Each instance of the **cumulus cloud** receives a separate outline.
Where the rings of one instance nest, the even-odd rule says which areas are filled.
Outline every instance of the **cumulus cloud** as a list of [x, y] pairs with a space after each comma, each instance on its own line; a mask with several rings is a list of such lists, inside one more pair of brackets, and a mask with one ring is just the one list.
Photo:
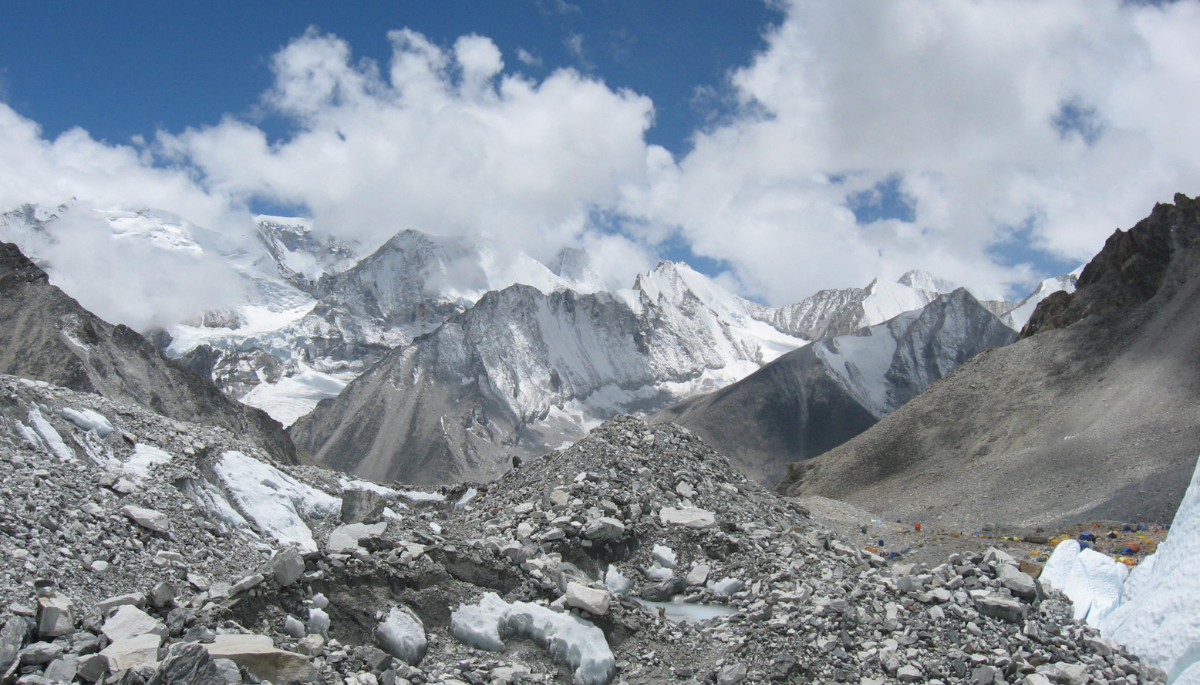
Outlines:
[[[1086, 261], [1116, 226], [1127, 227], [1177, 191], [1200, 192], [1200, 131], [1192, 123], [1199, 102], [1200, 4], [1189, 1], [1142, 7], [1113, 0], [1066, 0], [1049, 4], [1032, 0], [851, 0], [835, 3], [795, 0], [786, 5], [786, 19], [767, 35], [767, 46], [749, 66], [731, 73], [730, 85], [741, 109], [732, 119], [694, 136], [694, 150], [678, 162], [649, 150], [649, 183], [627, 188], [625, 210], [657, 233], [677, 229], [697, 254], [726, 260], [742, 289], [780, 305], [823, 287], [861, 285], [876, 275], [895, 277], [908, 268], [924, 268], [997, 295], [1011, 285], [1029, 286], [1030, 266], [1002, 263], [991, 250], [1007, 240], [1019, 240], [1064, 261]], [[855, 199], [890, 183], [913, 216], [860, 223], [852, 210]]]
[[[142, 332], [166, 326], [243, 299], [247, 292], [239, 275], [216, 254], [178, 243], [179, 238], [187, 239], [186, 234], [159, 236], [134, 230], [115, 230], [111, 222], [114, 212], [99, 210], [85, 202], [76, 202], [60, 210], [53, 226], [53, 240], [36, 245], [37, 253], [47, 266], [51, 282], [70, 294], [83, 306], [107, 321], [125, 324]], [[126, 225], [137, 222], [137, 215], [130, 212], [115, 212], [126, 218]], [[176, 244], [167, 248], [160, 241], [170, 240]]]
[[652, 101], [629, 91], [616, 91], [571, 69], [558, 69], [539, 82], [503, 73], [503, 56], [490, 39], [474, 35], [459, 38], [448, 52], [412, 30], [390, 32], [394, 53], [386, 71], [369, 61], [352, 62], [349, 46], [341, 39], [311, 31], [284, 48], [272, 62], [277, 81], [264, 100], [269, 107], [294, 119], [299, 129], [284, 141], [272, 144], [260, 128], [231, 116], [215, 126], [158, 136], [163, 153], [198, 168], [209, 193], [246, 200], [258, 198], [308, 207], [319, 225], [374, 245], [409, 227], [439, 235], [487, 235], [502, 239], [540, 259], [549, 259], [561, 246], [577, 242], [590, 228], [588, 217], [594, 208], [614, 206], [623, 184], [644, 181], [646, 149], [643, 134], [653, 121]]

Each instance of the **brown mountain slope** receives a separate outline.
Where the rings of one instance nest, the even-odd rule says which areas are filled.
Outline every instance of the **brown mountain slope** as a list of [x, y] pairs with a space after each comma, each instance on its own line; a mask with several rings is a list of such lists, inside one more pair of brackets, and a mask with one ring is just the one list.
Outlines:
[[49, 282], [46, 274], [10, 243], [0, 243], [0, 373], [41, 380], [79, 391], [96, 393], [112, 400], [140, 405], [167, 417], [226, 428], [255, 441], [277, 459], [286, 463], [296, 463], [295, 448], [280, 424], [261, 411], [228, 399], [213, 384], [163, 356], [152, 344], [135, 331], [123, 325], [112, 325], [98, 318]]
[[1097, 519], [1169, 521], [1181, 499], [1200, 451], [1200, 202], [1176, 194], [1175, 205], [1162, 204], [1128, 232], [1117, 231], [1081, 275], [1075, 295], [1058, 294], [1042, 303], [1016, 344], [977, 356], [860, 436], [812, 460], [792, 464], [777, 490], [788, 495], [822, 495], [850, 501], [886, 517], [970, 527], [992, 523], [1005, 526], [1055, 525]]

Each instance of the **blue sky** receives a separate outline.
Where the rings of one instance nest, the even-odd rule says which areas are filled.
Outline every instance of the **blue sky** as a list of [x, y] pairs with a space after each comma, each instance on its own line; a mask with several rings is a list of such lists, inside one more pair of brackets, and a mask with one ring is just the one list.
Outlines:
[[[171, 131], [218, 122], [226, 112], [254, 118], [259, 95], [271, 85], [270, 56], [312, 26], [349, 41], [355, 56], [387, 63], [391, 53], [386, 31], [405, 27], [417, 30], [439, 45], [450, 47], [459, 36], [474, 33], [491, 38], [505, 55], [506, 69], [540, 77], [559, 67], [574, 67], [604, 80], [612, 88], [628, 88], [654, 99], [655, 121], [646, 138], [678, 154], [686, 152], [688, 136], [722, 112], [726, 75], [764, 47], [763, 33], [783, 15], [766, 4], [741, 0], [695, 0], [651, 3], [623, 0], [570, 4], [561, 0], [518, 0], [503, 2], [480, 0], [337, 3], [318, 1], [219, 2], [15, 3], [5, 9], [5, 23], [14, 28], [0, 44], [0, 64], [7, 102], [23, 115], [40, 123], [48, 137], [78, 125], [109, 142], [126, 142], [134, 135], [151, 137], [161, 128]], [[265, 122], [277, 136], [286, 133], [287, 122], [276, 119]], [[533, 65], [520, 62], [518, 49], [536, 59]]]
[[480, 236], [547, 260], [564, 245], [585, 247], [611, 286], [627, 286], [659, 257], [682, 258], [742, 295], [778, 306], [823, 288], [857, 286], [919, 267], [993, 297], [1014, 296], [1089, 259], [1116, 227], [1127, 228], [1177, 192], [1200, 194], [1200, 46], [1200, 0], [1151, 4], [1106, 0], [695, 0], [684, 2], [517, 0], [510, 2], [419, 3], [237, 2], [15, 3], [4, 12], [9, 31], [0, 46], [0, 212], [28, 201], [54, 205], [74, 196], [83, 207], [152, 206], [229, 235], [249, 235], [253, 211], [303, 211], [324, 231], [375, 246], [406, 227], [443, 235]]

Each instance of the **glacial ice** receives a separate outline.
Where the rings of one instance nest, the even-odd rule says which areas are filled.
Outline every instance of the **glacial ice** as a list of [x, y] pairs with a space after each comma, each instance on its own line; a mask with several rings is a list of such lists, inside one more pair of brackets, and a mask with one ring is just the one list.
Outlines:
[[604, 580], [606, 588], [615, 596], [622, 596], [627, 595], [633, 586], [633, 581], [622, 574], [614, 566], [610, 564], [607, 569]]
[[652, 558], [662, 567], [668, 569], [672, 569], [676, 568], [677, 562], [677, 558], [675, 552], [669, 547], [657, 544], [652, 549], [651, 554]]
[[547, 650], [554, 659], [565, 662], [575, 668], [574, 685], [606, 685], [612, 677], [615, 667], [614, 658], [602, 631], [589, 622], [568, 613], [555, 611], [538, 605], [525, 602], [506, 603], [494, 593], [485, 593], [478, 605], [462, 605], [451, 615], [451, 633], [464, 644], [491, 651], [502, 651], [504, 647], [503, 639], [514, 636], [529, 638]]
[[67, 446], [58, 432], [42, 415], [37, 406], [30, 406], [28, 417], [35, 430], [41, 437], [49, 451], [63, 461], [68, 462], [76, 461], [75, 453]]
[[304, 553], [317, 551], [317, 546], [303, 517], [324, 518], [340, 514], [341, 500], [302, 483], [272, 466], [235, 451], [226, 451], [213, 468], [239, 508], [265, 532], [284, 544], [294, 543]]
[[413, 666], [418, 665], [427, 652], [427, 640], [424, 627], [419, 618], [404, 608], [392, 607], [385, 618], [376, 629], [376, 637], [385, 651]]
[[77, 409], [65, 407], [60, 410], [61, 415], [82, 429], [95, 431], [101, 438], [106, 437], [116, 430], [106, 417], [90, 409]]
[[1163, 669], [1171, 683], [1200, 682], [1200, 576], [1195, 571], [1200, 555], [1200, 465], [1198, 465], [1174, 519], [1167, 538], [1149, 559], [1131, 574], [1120, 605], [1100, 623], [1101, 633], [1122, 643], [1148, 663]]
[[1120, 601], [1122, 585], [1128, 575], [1128, 567], [1103, 554], [1090, 549], [1082, 549], [1077, 540], [1065, 540], [1055, 548], [1040, 577], [1041, 581], [1062, 592], [1070, 598], [1074, 606], [1074, 615], [1077, 620], [1086, 620], [1091, 626], [1099, 626], [1102, 619], [1112, 611]]

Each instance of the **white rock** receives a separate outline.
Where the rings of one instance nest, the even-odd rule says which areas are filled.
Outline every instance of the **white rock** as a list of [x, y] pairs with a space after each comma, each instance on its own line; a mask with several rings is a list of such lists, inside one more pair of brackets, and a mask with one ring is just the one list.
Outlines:
[[566, 589], [565, 602], [567, 606], [578, 608], [595, 615], [605, 615], [610, 608], [611, 598], [610, 593], [604, 590], [595, 589], [579, 583], [569, 582]]
[[304, 560], [298, 549], [294, 546], [288, 546], [275, 553], [267, 564], [266, 571], [271, 574], [276, 582], [282, 587], [288, 587], [297, 581], [304, 571]]
[[326, 545], [326, 552], [331, 553], [347, 553], [359, 548], [358, 539], [380, 536], [387, 530], [387, 522], [380, 522], [375, 524], [358, 523], [341, 526], [330, 532]]
[[702, 529], [712, 527], [716, 525], [715, 515], [711, 512], [696, 508], [680, 508], [662, 507], [659, 514], [661, 523], [665, 525], [677, 525], [694, 529]]
[[125, 505], [120, 509], [127, 517], [143, 527], [155, 532], [167, 532], [169, 529], [169, 518], [164, 514], [155, 510], [140, 507], [133, 505]]
[[159, 647], [161, 643], [161, 637], [153, 634], [145, 634], [112, 642], [107, 648], [99, 653], [108, 660], [109, 670], [113, 672], [128, 669], [139, 664], [156, 661]]
[[143, 635], [153, 635], [161, 642], [168, 633], [167, 627], [161, 622], [135, 606], [126, 604], [119, 606], [103, 624], [102, 631], [109, 639], [115, 642]]
[[690, 484], [685, 481], [681, 481], [675, 488], [676, 491], [681, 497], [689, 499], [695, 494], [695, 490]]
[[217, 636], [213, 643], [203, 645], [215, 659], [229, 659], [261, 680], [268, 680], [274, 683], [286, 683], [295, 680], [306, 682], [313, 680], [317, 674], [305, 656], [275, 648], [270, 637], [259, 635], [226, 634]]

